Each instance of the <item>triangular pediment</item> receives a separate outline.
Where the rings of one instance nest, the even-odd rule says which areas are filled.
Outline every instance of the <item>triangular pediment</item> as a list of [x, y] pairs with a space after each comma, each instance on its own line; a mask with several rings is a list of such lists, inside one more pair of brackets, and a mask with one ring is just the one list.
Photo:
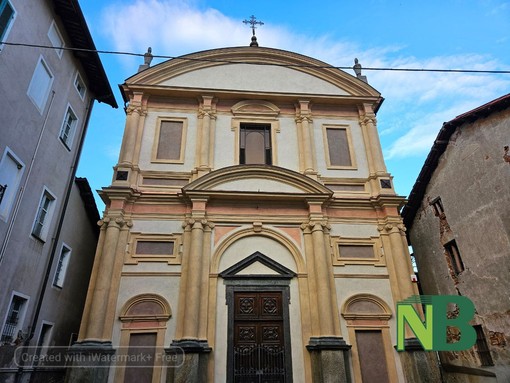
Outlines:
[[251, 255], [220, 273], [219, 276], [225, 279], [267, 278], [284, 279], [291, 279], [296, 275], [293, 271], [287, 268], [265, 255], [257, 251]]
[[238, 165], [219, 169], [201, 177], [187, 185], [183, 189], [184, 194], [191, 194], [194, 192], [201, 192], [207, 194], [233, 194], [237, 193], [273, 196], [277, 197], [283, 195], [290, 196], [319, 196], [324, 198], [328, 198], [334, 193], [325, 186], [311, 178], [300, 173], [287, 169], [274, 166], [262, 165]]

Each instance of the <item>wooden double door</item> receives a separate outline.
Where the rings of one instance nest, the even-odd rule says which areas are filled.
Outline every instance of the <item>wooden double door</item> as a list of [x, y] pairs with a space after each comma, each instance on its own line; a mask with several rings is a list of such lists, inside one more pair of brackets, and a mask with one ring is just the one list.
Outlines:
[[290, 351], [286, 349], [286, 329], [282, 291], [265, 291], [261, 292], [249, 291], [235, 291], [234, 295], [233, 342], [233, 354], [234, 382], [251, 383], [282, 383], [288, 381], [286, 367]]

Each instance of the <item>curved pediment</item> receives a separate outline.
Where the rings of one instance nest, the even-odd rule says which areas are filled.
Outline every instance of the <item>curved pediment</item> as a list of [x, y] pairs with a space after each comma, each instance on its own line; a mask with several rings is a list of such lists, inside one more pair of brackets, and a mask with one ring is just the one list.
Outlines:
[[292, 196], [313, 195], [327, 197], [331, 196], [333, 192], [322, 184], [300, 173], [287, 169], [274, 166], [260, 165], [238, 165], [220, 169], [212, 172], [194, 181], [187, 185], [182, 189], [184, 194], [199, 192], [206, 194], [234, 194], [238, 193], [259, 194], [280, 196], [284, 195], [288, 197]]
[[261, 100], [244, 100], [235, 104], [231, 109], [234, 116], [242, 116], [246, 115], [251, 116], [257, 115], [262, 116], [273, 117], [277, 117], [280, 112], [280, 110], [277, 106], [270, 102]]
[[236, 47], [210, 50], [182, 56], [164, 62], [143, 71], [127, 79], [125, 84], [133, 85], [194, 88], [217, 90], [267, 92], [275, 92], [297, 94], [315, 94], [339, 96], [362, 96], [379, 97], [380, 93], [366, 83], [345, 72], [313, 58], [292, 52], [269, 48], [257, 47]]

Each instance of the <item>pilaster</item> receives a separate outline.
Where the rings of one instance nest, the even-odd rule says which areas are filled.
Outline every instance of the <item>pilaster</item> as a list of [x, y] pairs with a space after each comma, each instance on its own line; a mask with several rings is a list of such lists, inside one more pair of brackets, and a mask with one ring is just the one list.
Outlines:
[[306, 347], [310, 354], [313, 382], [350, 382], [350, 376], [348, 360], [349, 347], [341, 336], [335, 284], [332, 266], [329, 233], [330, 228], [322, 213], [322, 201], [308, 201], [309, 207], [309, 221], [301, 226], [304, 236], [307, 255], [307, 265], [309, 272], [309, 282], [310, 300], [316, 302], [315, 309], [311, 314], [312, 320], [312, 332], [313, 336], [309, 339], [309, 343]]
[[95, 262], [99, 263], [98, 271], [95, 282], [93, 287], [91, 299], [87, 299], [87, 303], [90, 304], [90, 312], [87, 321], [88, 325], [82, 337], [83, 339], [101, 341], [106, 341], [111, 340], [103, 338], [103, 333], [105, 322], [104, 316], [108, 309], [108, 296], [112, 279], [120, 277], [113, 275], [117, 245], [119, 238], [120, 229], [126, 222], [120, 217], [106, 217], [102, 220], [102, 224], [107, 226], [106, 229], [104, 244], [101, 252]]
[[182, 262], [182, 273], [179, 297], [179, 305], [181, 313], [178, 318], [176, 338], [166, 351], [170, 353], [180, 352], [184, 353], [182, 365], [168, 372], [167, 382], [202, 382], [206, 380], [207, 372], [208, 355], [211, 350], [207, 341], [207, 323], [209, 288], [209, 270], [211, 239], [213, 224], [206, 220], [206, 207], [207, 199], [197, 198], [191, 200], [192, 206], [190, 217], [183, 223], [184, 231], [183, 243], [185, 247]]
[[199, 177], [211, 171], [212, 167], [213, 157], [214, 131], [216, 116], [215, 98], [212, 96], [204, 95], [199, 98], [200, 103], [197, 115], [198, 121], [198, 125], [196, 153], [195, 171]]
[[315, 179], [317, 179], [317, 172], [315, 166], [313, 142], [313, 122], [310, 107], [310, 101], [306, 100], [300, 100], [298, 104], [296, 104], [296, 119], [295, 119], [298, 129], [298, 135], [300, 142], [300, 161], [303, 173], [310, 176]]
[[114, 169], [114, 176], [111, 184], [118, 186], [130, 186], [137, 184], [137, 177], [139, 169], [137, 165], [138, 163], [144, 125], [147, 112], [147, 107], [148, 97], [141, 92], [134, 92], [130, 101], [129, 106], [125, 109], [127, 117], [119, 158], [119, 162]]
[[[387, 172], [377, 129], [377, 120], [372, 108], [372, 104], [363, 104], [359, 109], [360, 116], [359, 123], [361, 127], [366, 147], [366, 152], [368, 163], [370, 185], [374, 195], [382, 192], [381, 177], [387, 180], [390, 176]], [[387, 192], [393, 194], [393, 188], [392, 187], [387, 190]]]

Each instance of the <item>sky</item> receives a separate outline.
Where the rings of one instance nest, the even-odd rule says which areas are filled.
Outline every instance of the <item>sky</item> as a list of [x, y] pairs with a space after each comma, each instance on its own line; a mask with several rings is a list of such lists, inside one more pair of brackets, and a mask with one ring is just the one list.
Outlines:
[[[259, 46], [292, 51], [316, 58], [334, 66], [351, 67], [357, 57], [362, 67], [489, 70], [510, 70], [510, 1], [484, 0], [375, 0], [295, 1], [169, 0], [114, 0], [90, 1], [81, 0], [80, 3], [96, 46], [97, 50], [130, 52], [143, 54], [150, 45], [153, 55], [177, 56], [207, 49], [250, 45], [251, 29], [241, 22], [253, 15], [265, 24], [256, 29]], [[465, 112], [510, 92], [510, 74], [490, 74], [378, 71], [365, 70], [368, 81], [385, 99], [377, 115], [377, 125], [388, 171], [393, 175], [396, 192], [403, 196], [408, 196], [442, 124]], [[99, 54], [119, 106], [118, 110], [97, 102], [93, 110], [77, 176], [88, 178], [93, 191], [112, 184], [113, 166], [117, 163], [125, 122], [123, 103], [118, 86], [136, 72], [143, 59], [127, 55]], [[105, 206], [96, 195], [99, 211]], [[164, 60], [153, 59], [152, 66]]]

